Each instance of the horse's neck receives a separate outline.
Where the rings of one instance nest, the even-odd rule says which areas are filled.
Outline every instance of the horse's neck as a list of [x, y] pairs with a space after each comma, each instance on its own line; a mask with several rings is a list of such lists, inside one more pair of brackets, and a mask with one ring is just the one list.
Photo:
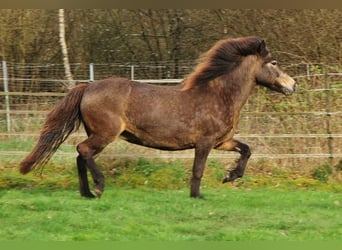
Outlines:
[[250, 95], [256, 84], [253, 69], [253, 67], [247, 65], [243, 65], [230, 75], [228, 75], [221, 79], [224, 87], [224, 93], [227, 99], [233, 106], [235, 110], [240, 111]]

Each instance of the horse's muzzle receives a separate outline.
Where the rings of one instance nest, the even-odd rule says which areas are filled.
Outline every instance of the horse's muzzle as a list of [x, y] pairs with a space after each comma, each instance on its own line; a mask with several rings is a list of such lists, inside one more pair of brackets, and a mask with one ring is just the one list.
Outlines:
[[283, 87], [282, 89], [282, 93], [287, 96], [289, 96], [293, 94], [297, 89], [297, 83], [295, 82], [290, 86], [292, 87]]

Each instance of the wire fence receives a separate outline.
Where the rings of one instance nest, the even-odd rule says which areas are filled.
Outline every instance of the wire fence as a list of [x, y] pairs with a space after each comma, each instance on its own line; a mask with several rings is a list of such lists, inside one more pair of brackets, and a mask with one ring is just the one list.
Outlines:
[[[325, 162], [333, 164], [342, 158], [342, 71], [339, 65], [307, 64], [283, 65], [284, 70], [296, 79], [299, 84], [299, 91], [290, 97], [286, 97], [261, 88], [257, 88], [244, 107], [241, 115], [238, 132], [235, 137], [250, 145], [253, 153], [252, 158], [256, 160], [271, 159], [275, 161], [285, 160], [288, 165], [298, 165], [294, 160], [300, 160], [310, 165], [314, 159], [316, 165]], [[0, 137], [2, 141], [17, 141], [33, 143], [37, 137], [47, 113], [66, 92], [63, 65], [49, 64], [23, 64], [3, 62], [1, 68], [2, 75], [1, 80], [3, 84], [0, 89]], [[170, 79], [175, 70], [183, 75], [190, 73], [194, 66], [193, 62], [182, 62], [177, 65], [166, 62], [160, 65], [86, 64], [72, 64], [71, 66], [75, 82], [89, 82], [114, 75], [157, 84], [178, 84], [182, 79]], [[103, 155], [109, 157], [193, 158], [193, 151], [170, 152], [151, 150], [117, 141]], [[27, 150], [17, 146], [13, 147], [0, 147], [0, 156], [25, 155]], [[80, 131], [72, 136], [67, 142], [67, 146], [73, 147], [85, 137], [84, 132]], [[236, 158], [235, 154], [212, 151], [210, 158]], [[75, 156], [74, 150], [57, 151], [60, 156]]]

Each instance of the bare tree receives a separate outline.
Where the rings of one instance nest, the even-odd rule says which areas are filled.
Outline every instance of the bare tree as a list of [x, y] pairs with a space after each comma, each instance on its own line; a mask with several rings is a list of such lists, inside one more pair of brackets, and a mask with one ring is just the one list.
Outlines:
[[[307, 9], [301, 10], [289, 9], [155, 9], [117, 9], [67, 10], [59, 10], [60, 15], [56, 15], [56, 10], [22, 9], [0, 9], [0, 55], [2, 60], [24, 63], [55, 63], [60, 61], [62, 55], [66, 70], [65, 75], [66, 82], [73, 77], [67, 60], [85, 63], [109, 63], [116, 62], [146, 65], [146, 61], [155, 66], [162, 66], [170, 62], [168, 77], [180, 77], [184, 74], [178, 70], [177, 66], [191, 61], [204, 51], [210, 48], [215, 41], [227, 37], [232, 37], [256, 35], [264, 38], [276, 57], [284, 63], [309, 63], [322, 62], [342, 64], [342, 27], [340, 23], [342, 13], [340, 9]], [[76, 44], [79, 46], [66, 46], [66, 39], [69, 44]], [[55, 36], [58, 31], [60, 36]], [[59, 16], [59, 22], [55, 19]]]
[[67, 81], [67, 82], [63, 84], [68, 88], [71, 88], [75, 86], [72, 75], [68, 56], [68, 52], [66, 43], [65, 34], [64, 9], [59, 9], [58, 13], [59, 21], [59, 39], [61, 47], [63, 59], [64, 68], [65, 70], [65, 74]]

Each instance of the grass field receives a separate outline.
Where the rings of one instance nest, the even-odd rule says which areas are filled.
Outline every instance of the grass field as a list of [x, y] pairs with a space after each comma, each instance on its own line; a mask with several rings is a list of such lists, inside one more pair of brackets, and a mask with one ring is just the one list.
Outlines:
[[97, 240], [169, 240], [173, 241], [194, 240], [237, 241], [256, 240], [342, 240], [342, 222], [341, 218], [342, 200], [340, 193], [323, 191], [303, 190], [294, 191], [274, 190], [266, 188], [249, 189], [229, 188], [218, 189], [212, 188], [203, 188], [204, 199], [192, 199], [188, 197], [188, 190], [158, 190], [146, 188], [133, 189], [110, 187], [101, 199], [90, 200], [81, 198], [75, 190], [37, 189], [12, 189], [0, 191], [0, 240], [40, 240], [47, 241], [51, 240], [74, 241]]
[[[191, 161], [145, 160], [147, 159], [107, 161], [100, 158], [99, 163], [106, 176], [106, 189], [102, 198], [91, 200], [80, 197], [78, 191], [78, 183], [74, 160], [70, 159], [56, 158], [46, 166], [42, 175], [32, 174], [23, 176], [18, 173], [17, 163], [21, 160], [14, 157], [0, 161], [0, 241], [27, 240], [50, 241], [101, 241], [105, 240], [124, 241], [138, 240], [173, 241], [238, 241], [261, 240], [342, 240], [342, 186], [339, 178], [331, 181], [330, 169], [323, 168], [315, 175], [302, 176], [262, 162], [262, 168], [250, 166], [243, 178], [232, 184], [224, 185], [220, 183], [225, 172], [224, 165], [217, 160], [209, 160], [202, 183], [202, 194], [205, 199], [193, 199], [189, 197], [188, 183], [191, 171]], [[340, 174], [341, 166], [337, 165], [335, 173]]]

